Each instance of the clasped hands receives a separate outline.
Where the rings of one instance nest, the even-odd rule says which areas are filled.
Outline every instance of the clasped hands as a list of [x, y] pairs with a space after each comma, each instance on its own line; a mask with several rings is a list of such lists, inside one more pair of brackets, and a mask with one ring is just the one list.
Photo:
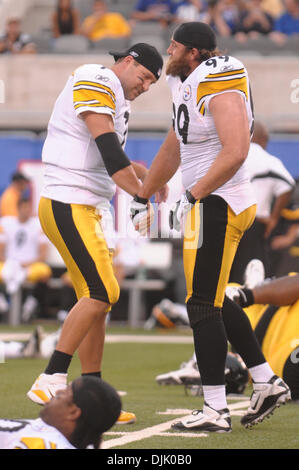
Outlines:
[[[154, 212], [153, 207], [149, 200], [135, 195], [130, 204], [130, 217], [135, 228], [141, 235], [145, 236], [153, 220]], [[196, 201], [191, 192], [187, 190], [176, 203], [173, 204], [169, 213], [169, 224], [170, 228], [180, 232], [184, 219], [186, 215], [192, 208]]]

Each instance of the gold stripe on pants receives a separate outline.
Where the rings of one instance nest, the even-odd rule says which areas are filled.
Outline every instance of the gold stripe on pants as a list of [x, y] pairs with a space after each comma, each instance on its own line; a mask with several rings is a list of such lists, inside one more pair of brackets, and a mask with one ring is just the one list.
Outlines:
[[85, 297], [93, 298], [111, 304], [115, 303], [118, 299], [119, 295], [119, 287], [113, 272], [111, 256], [101, 228], [101, 218], [94, 207], [76, 204], [66, 204], [41, 197], [39, 208], [39, 216], [42, 227], [45, 233], [58, 250], [64, 261], [72, 281], [78, 299]]
[[251, 206], [236, 216], [224, 199], [215, 195], [211, 195], [203, 200], [196, 203], [188, 214], [185, 226], [183, 258], [187, 292], [186, 303], [191, 300], [195, 303], [207, 303], [217, 307], [222, 307], [226, 288], [229, 278], [230, 271], [237, 248], [243, 233], [250, 227], [254, 220], [256, 211], [256, 205]]

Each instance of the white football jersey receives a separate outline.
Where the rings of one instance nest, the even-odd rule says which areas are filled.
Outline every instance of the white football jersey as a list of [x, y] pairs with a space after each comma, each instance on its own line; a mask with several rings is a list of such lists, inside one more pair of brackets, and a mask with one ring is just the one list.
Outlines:
[[255, 193], [257, 198], [257, 208], [256, 217], [269, 217], [272, 209], [273, 200], [282, 194], [291, 191], [295, 186], [295, 181], [283, 164], [280, 159], [270, 154], [259, 145], [255, 143], [251, 143], [248, 155], [245, 164]]
[[55, 428], [47, 424], [40, 418], [33, 420], [21, 420], [0, 419], [0, 449], [75, 449], [67, 439]]
[[102, 157], [96, 144], [81, 116], [83, 112], [89, 111], [97, 113], [110, 115], [113, 120], [115, 131], [122, 146], [124, 147], [127, 137], [130, 106], [124, 95], [123, 89], [119, 80], [112, 70], [101, 65], [93, 64], [88, 64], [80, 67], [70, 76], [63, 90], [56, 101], [48, 126], [48, 132], [43, 149], [42, 158], [45, 165], [43, 189], [41, 195], [48, 198], [66, 203], [73, 203], [97, 206], [97, 204], [111, 199], [115, 191], [115, 184], [107, 172]]
[[[172, 92], [173, 102], [173, 126], [180, 144], [182, 179], [185, 189], [191, 189], [207, 172], [221, 149], [221, 144], [215, 126], [213, 118], [209, 110], [209, 102], [214, 95], [230, 92], [237, 92], [243, 96], [247, 111], [249, 129], [251, 130], [253, 125], [253, 115], [248, 74], [243, 64], [238, 60], [229, 56], [217, 56], [202, 63], [182, 82], [179, 77], [168, 76], [167, 79]], [[212, 193], [223, 197], [233, 210], [237, 214], [256, 202], [245, 167], [243, 164], [233, 177]]]
[[15, 217], [7, 216], [0, 219], [0, 242], [5, 243], [5, 260], [15, 260], [21, 263], [29, 263], [36, 260], [39, 255], [39, 247], [41, 243], [49, 243], [47, 238], [42, 231], [39, 221], [37, 217], [31, 217], [26, 223], [22, 223]]

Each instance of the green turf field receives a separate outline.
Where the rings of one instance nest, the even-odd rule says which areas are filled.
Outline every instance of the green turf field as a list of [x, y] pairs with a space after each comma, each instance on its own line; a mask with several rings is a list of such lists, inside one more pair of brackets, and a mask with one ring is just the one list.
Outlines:
[[[233, 432], [229, 434], [210, 434], [199, 436], [178, 435], [170, 430], [170, 421], [184, 415], [177, 411], [172, 411], [200, 408], [202, 404], [202, 397], [186, 396], [182, 386], [158, 386], [155, 381], [155, 375], [178, 368], [181, 362], [189, 359], [193, 353], [192, 343], [179, 344], [136, 342], [108, 342], [105, 347], [103, 378], [115, 386], [118, 390], [128, 392], [123, 398], [123, 409], [134, 412], [137, 417], [137, 423], [129, 425], [116, 425], [105, 436], [104, 447], [112, 449], [299, 449], [299, 405], [291, 403], [276, 410], [273, 416], [249, 430], [243, 428], [240, 423], [240, 416], [232, 416]], [[0, 418], [36, 418], [39, 413], [39, 407], [26, 398], [26, 393], [39, 373], [43, 371], [47, 361], [46, 359], [10, 359], [0, 365]], [[69, 377], [74, 378], [80, 375], [80, 365], [76, 355], [71, 365]], [[136, 332], [142, 335], [146, 334], [151, 337], [165, 335], [170, 336], [182, 334], [182, 332], [166, 332], [161, 330], [154, 333]], [[238, 413], [242, 412], [244, 401], [238, 400], [229, 400], [229, 405], [236, 407]], [[132, 331], [108, 328], [107, 335], [124, 334], [132, 334]], [[9, 331], [29, 331], [27, 327]], [[8, 328], [1, 326], [0, 333], [7, 332]], [[245, 394], [250, 395], [250, 385]], [[189, 333], [184, 331], [183, 333], [187, 338]]]

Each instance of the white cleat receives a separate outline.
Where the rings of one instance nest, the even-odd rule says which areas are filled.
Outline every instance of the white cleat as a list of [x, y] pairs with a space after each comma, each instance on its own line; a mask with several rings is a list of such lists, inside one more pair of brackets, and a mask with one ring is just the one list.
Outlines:
[[42, 405], [46, 404], [48, 402], [56, 395], [57, 391], [63, 389], [67, 387], [67, 374], [62, 373], [48, 374], [42, 373], [36, 380], [27, 394], [27, 397], [37, 404]]
[[198, 370], [196, 361], [192, 359], [186, 363], [182, 364], [180, 369], [163, 374], [158, 375], [156, 378], [157, 383], [161, 385], [200, 385], [201, 383], [200, 374]]
[[263, 263], [258, 259], [252, 259], [247, 265], [244, 275], [244, 286], [248, 289], [252, 289], [257, 286], [263, 283], [265, 279], [265, 271]]
[[227, 408], [222, 410], [215, 410], [209, 406], [205, 403], [202, 410], [194, 410], [191, 415], [184, 418], [180, 421], [176, 422], [172, 425], [172, 429], [183, 431], [190, 431], [213, 432], [220, 433], [231, 432], [231, 422], [229, 410]]
[[291, 394], [288, 385], [278, 376], [274, 375], [267, 383], [253, 383], [253, 391], [250, 400], [250, 405], [245, 415], [241, 419], [241, 424], [247, 428], [248, 428], [263, 421], [265, 417], [270, 417], [274, 410], [287, 402], [291, 400]]

